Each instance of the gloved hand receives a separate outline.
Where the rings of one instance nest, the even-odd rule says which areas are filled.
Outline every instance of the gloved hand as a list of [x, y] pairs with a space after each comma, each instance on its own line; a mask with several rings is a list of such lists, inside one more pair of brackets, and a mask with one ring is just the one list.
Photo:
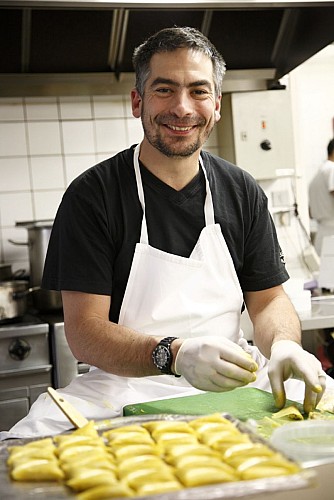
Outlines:
[[257, 366], [251, 356], [243, 350], [240, 346], [226, 338], [214, 336], [201, 337], [186, 339], [182, 344], [176, 356], [175, 363], [175, 371], [177, 375], [183, 375], [190, 384], [200, 390], [218, 392], [228, 391], [247, 384], [256, 380], [256, 376], [254, 372], [257, 370]]
[[304, 409], [306, 413], [314, 410], [319, 402], [322, 396], [326, 386], [326, 375], [322, 368], [320, 361], [313, 355], [303, 349], [300, 345], [293, 341], [287, 340], [282, 340], [274, 343], [271, 349], [271, 355], [268, 367], [268, 374], [276, 406], [280, 408], [284, 407], [286, 399], [285, 391], [283, 382], [290, 378], [295, 378], [303, 380], [305, 384]]

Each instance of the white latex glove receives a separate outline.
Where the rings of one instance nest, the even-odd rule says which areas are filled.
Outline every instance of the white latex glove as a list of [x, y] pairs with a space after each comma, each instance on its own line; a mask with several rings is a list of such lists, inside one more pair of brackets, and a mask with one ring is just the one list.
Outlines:
[[243, 386], [256, 380], [256, 376], [254, 372], [257, 370], [257, 366], [252, 357], [248, 354], [238, 345], [228, 339], [217, 336], [206, 336], [201, 337], [186, 339], [182, 344], [176, 356], [175, 363], [175, 372], [179, 375], [183, 375], [188, 382], [193, 386], [204, 391], [222, 392], [231, 390], [237, 387]]
[[285, 391], [283, 382], [290, 378], [302, 379], [305, 383], [304, 409], [306, 413], [314, 410], [319, 402], [322, 396], [326, 386], [326, 375], [322, 368], [320, 361], [313, 355], [303, 349], [300, 345], [293, 341], [287, 340], [282, 340], [274, 343], [271, 349], [271, 355], [268, 367], [268, 374], [276, 406], [280, 408], [284, 407], [286, 399]]

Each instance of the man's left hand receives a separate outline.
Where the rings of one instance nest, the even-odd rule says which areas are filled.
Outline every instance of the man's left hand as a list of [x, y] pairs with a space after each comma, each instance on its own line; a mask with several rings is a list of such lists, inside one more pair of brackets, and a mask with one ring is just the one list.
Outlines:
[[318, 404], [325, 390], [326, 384], [326, 375], [319, 360], [313, 355], [305, 350], [296, 342], [289, 340], [280, 340], [273, 344], [271, 350], [271, 355], [268, 367], [268, 374], [276, 406], [280, 408], [284, 407], [286, 399], [284, 383], [288, 378], [296, 378], [305, 381], [304, 411], [308, 413], [314, 410]]

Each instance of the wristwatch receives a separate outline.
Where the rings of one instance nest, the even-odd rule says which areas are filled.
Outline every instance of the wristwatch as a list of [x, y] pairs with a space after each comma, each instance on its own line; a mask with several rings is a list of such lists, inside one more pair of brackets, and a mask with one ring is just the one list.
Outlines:
[[163, 374], [174, 375], [176, 376], [171, 370], [173, 360], [173, 356], [170, 347], [172, 342], [178, 338], [176, 337], [166, 337], [161, 340], [158, 344], [153, 351], [152, 355], [153, 363]]

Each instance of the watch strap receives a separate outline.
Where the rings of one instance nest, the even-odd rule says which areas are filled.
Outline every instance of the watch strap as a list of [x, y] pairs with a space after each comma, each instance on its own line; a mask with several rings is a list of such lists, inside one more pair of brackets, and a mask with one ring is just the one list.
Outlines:
[[[178, 377], [181, 375], [177, 375], [171, 371], [171, 367], [173, 362], [173, 355], [170, 347], [173, 341], [179, 338], [177, 337], [164, 337], [158, 344], [154, 350], [152, 354], [152, 358], [155, 365], [156, 366], [160, 369], [161, 373], [171, 375]], [[162, 367], [157, 365], [154, 354], [159, 347], [159, 346], [163, 346], [168, 349], [169, 353], [169, 358], [168, 363], [166, 366]]]

